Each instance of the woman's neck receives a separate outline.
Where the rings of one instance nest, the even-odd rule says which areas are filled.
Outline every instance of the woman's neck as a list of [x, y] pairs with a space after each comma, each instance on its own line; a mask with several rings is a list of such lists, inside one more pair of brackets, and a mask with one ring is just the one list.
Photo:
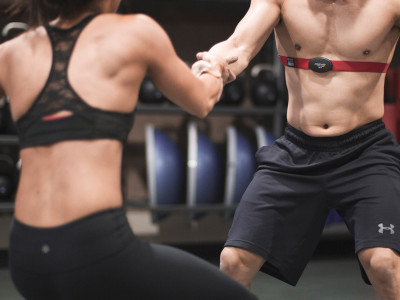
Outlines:
[[68, 18], [59, 17], [56, 19], [50, 22], [50, 25], [55, 27], [63, 29], [67, 29], [72, 27], [80, 22], [88, 16], [96, 14], [96, 12], [92, 11], [88, 11], [86, 12], [81, 14], [74, 17]]

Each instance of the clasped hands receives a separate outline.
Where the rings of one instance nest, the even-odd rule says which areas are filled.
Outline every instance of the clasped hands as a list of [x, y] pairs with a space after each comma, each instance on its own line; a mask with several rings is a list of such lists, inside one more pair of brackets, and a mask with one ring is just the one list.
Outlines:
[[208, 52], [201, 52], [196, 55], [198, 61], [193, 64], [191, 69], [193, 74], [199, 77], [200, 76], [205, 73], [211, 74], [212, 75], [223, 80], [224, 85], [235, 80], [237, 76], [233, 72], [229, 67], [230, 64], [234, 63], [239, 59], [236, 57], [232, 57], [224, 58], [217, 55], [214, 55]]

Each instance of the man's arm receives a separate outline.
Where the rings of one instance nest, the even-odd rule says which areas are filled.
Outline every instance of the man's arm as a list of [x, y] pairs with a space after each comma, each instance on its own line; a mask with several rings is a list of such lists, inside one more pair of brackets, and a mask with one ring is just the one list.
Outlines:
[[[243, 71], [249, 63], [260, 50], [272, 32], [274, 28], [280, 21], [281, 6], [282, 0], [251, 0], [250, 8], [244, 17], [237, 26], [234, 32], [227, 40], [217, 44], [208, 51], [211, 53], [226, 58], [233, 57], [237, 57], [238, 61], [235, 63], [230, 65], [230, 68], [236, 76]], [[199, 59], [203, 58], [201, 53], [198, 56]]]

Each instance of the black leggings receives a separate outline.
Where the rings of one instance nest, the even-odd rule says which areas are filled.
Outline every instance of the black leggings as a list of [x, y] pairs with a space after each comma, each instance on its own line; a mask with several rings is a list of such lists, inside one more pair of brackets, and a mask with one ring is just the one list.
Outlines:
[[109, 300], [133, 299], [144, 300], [148, 299], [165, 300], [215, 300], [219, 299], [234, 300], [258, 299], [238, 283], [224, 274], [216, 267], [188, 253], [166, 246], [147, 243], [134, 236], [128, 223], [123, 209], [112, 209], [97, 213], [59, 227], [44, 229], [31, 227], [14, 220], [10, 237], [10, 269], [13, 281], [19, 292], [28, 300], [84, 299]]

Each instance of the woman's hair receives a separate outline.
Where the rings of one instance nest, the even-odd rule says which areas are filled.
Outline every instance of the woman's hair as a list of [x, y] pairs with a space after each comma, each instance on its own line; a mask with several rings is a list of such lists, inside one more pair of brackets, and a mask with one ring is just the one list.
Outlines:
[[96, 11], [98, 8], [98, 4], [99, 0], [15, 0], [15, 3], [11, 7], [11, 11], [16, 14], [21, 13], [27, 11], [29, 18], [29, 25], [33, 27], [39, 26], [47, 23], [52, 20], [56, 19], [57, 17], [70, 18], [80, 14], [88, 9], [92, 9]]

